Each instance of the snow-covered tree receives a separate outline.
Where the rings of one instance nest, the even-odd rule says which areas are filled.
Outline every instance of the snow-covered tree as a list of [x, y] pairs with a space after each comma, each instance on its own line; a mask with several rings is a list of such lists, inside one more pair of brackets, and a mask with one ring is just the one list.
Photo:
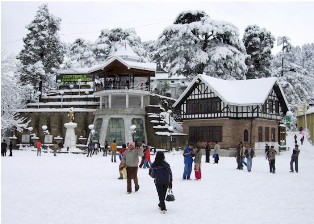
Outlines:
[[66, 58], [64, 62], [64, 68], [80, 68], [91, 67], [96, 64], [97, 64], [96, 57], [92, 50], [92, 43], [89, 41], [85, 40], [81, 38], [77, 38], [74, 42], [69, 48], [69, 50], [66, 54]]
[[18, 113], [16, 113], [16, 109], [19, 109], [25, 107], [25, 102], [22, 96], [25, 96], [24, 87], [23, 87], [17, 83], [16, 75], [14, 71], [15, 71], [15, 64], [14, 57], [8, 55], [5, 51], [1, 51], [1, 137], [5, 136], [6, 132], [15, 127], [18, 131], [22, 131], [23, 128], [27, 123], [25, 118], [20, 117]]
[[248, 66], [248, 70], [246, 75], [247, 79], [251, 79], [265, 77], [270, 77], [272, 72], [271, 69], [271, 62], [272, 58], [271, 49], [273, 48], [275, 39], [271, 34], [271, 33], [264, 28], [261, 29], [258, 25], [249, 25], [245, 30], [243, 38], [244, 45], [246, 49], [248, 56], [246, 60], [246, 65]]
[[313, 77], [314, 75], [314, 43], [310, 43], [312, 44], [306, 44], [302, 46], [302, 60], [301, 58], [302, 65]]
[[300, 64], [302, 60], [300, 58], [300, 47], [294, 47], [289, 43], [283, 46], [290, 46], [282, 49], [284, 50], [279, 53], [274, 57], [273, 62], [273, 74], [278, 77], [282, 87], [284, 91], [288, 101], [292, 105], [299, 104], [304, 102], [312, 96], [313, 90], [312, 84], [313, 82], [313, 76], [304, 68]]
[[169, 72], [169, 76], [176, 74], [194, 78], [195, 75], [205, 73], [211, 76], [226, 79], [244, 79], [247, 68], [245, 64], [246, 53], [243, 43], [240, 39], [238, 30], [233, 24], [226, 22], [212, 20], [204, 11], [184, 11], [179, 14], [175, 20], [174, 24], [164, 29], [156, 42], [156, 51], [154, 55], [154, 60], [162, 66], [162, 68]]
[[40, 6], [34, 20], [26, 27], [29, 32], [23, 40], [24, 44], [24, 47], [19, 54], [17, 58], [21, 61], [20, 82], [23, 84], [31, 84], [41, 92], [48, 89], [53, 81], [54, 74], [53, 70], [59, 67], [63, 60], [63, 47], [60, 40], [58, 32], [60, 28], [61, 19], [58, 18], [49, 13], [48, 6], [45, 4]]
[[144, 48], [140, 38], [136, 33], [135, 29], [129, 29], [115, 28], [110, 30], [106, 29], [102, 30], [100, 35], [97, 39], [92, 49], [94, 53], [96, 56], [96, 60], [100, 63], [104, 61], [110, 56], [116, 52], [117, 48], [121, 47], [122, 44], [126, 43], [130, 44], [129, 45], [134, 51], [136, 53], [144, 60], [146, 60], [147, 56], [147, 52]]

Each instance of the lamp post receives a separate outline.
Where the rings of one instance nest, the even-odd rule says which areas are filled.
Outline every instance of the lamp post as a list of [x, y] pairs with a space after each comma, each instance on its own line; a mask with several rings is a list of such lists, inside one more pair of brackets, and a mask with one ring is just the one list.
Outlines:
[[132, 140], [134, 143], [134, 136], [136, 132], [135, 128], [136, 130], [136, 125], [131, 125], [130, 130], [130, 132], [132, 136]]
[[79, 89], [79, 96], [80, 94], [80, 89], [81, 79], [76, 80], [78, 81]]
[[29, 139], [30, 137], [29, 142], [30, 144], [31, 142], [31, 136], [33, 129], [33, 127], [28, 127], [27, 129], [29, 132]]
[[91, 124], [87, 127], [91, 130], [90, 133], [90, 141], [93, 141], [93, 137], [95, 133], [94, 126], [95, 125]]
[[50, 150], [49, 145], [44, 144], [46, 143], [46, 137], [45, 136], [48, 135], [49, 135], [49, 131], [46, 129], [48, 129], [47, 125], [43, 125], [42, 128], [44, 135], [44, 138], [42, 142], [43, 142], [43, 146], [46, 147], [47, 147], [47, 151], [49, 154], [49, 148]]
[[170, 126], [171, 124], [170, 120], [172, 112], [172, 110], [168, 110], [167, 113], [169, 114], [168, 117], [169, 117], [169, 121], [168, 125]]
[[172, 133], [174, 129], [173, 126], [169, 126], [168, 128], [170, 137], [170, 147], [169, 154], [171, 150], [172, 152]]
[[60, 89], [60, 85], [61, 81], [60, 79], [57, 80], [58, 90]]

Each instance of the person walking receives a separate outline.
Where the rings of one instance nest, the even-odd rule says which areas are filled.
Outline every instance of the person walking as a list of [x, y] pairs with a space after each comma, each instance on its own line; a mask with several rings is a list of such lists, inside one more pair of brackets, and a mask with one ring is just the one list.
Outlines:
[[[149, 171], [150, 175], [154, 176], [154, 181], [156, 188], [159, 200], [158, 206], [163, 214], [167, 211], [165, 203], [165, 199], [167, 191], [168, 188], [172, 189], [172, 182], [173, 178], [172, 177], [172, 173], [170, 165], [165, 161], [165, 156], [163, 152], [159, 150], [156, 154], [155, 161], [153, 162]], [[152, 175], [151, 174], [152, 172], [154, 174]]]
[[196, 148], [194, 162], [194, 166], [195, 176], [196, 180], [200, 180], [201, 178], [201, 164], [202, 154], [200, 146], [197, 146]]
[[218, 164], [219, 158], [220, 148], [220, 144], [219, 146], [218, 141], [215, 142], [214, 151], [215, 157], [214, 158], [215, 164]]
[[91, 140], [88, 145], [88, 152], [87, 157], [91, 156], [90, 157], [92, 156], [92, 153], [94, 149], [94, 144]]
[[275, 174], [275, 156], [277, 152], [276, 151], [274, 148], [274, 146], [271, 146], [269, 150], [268, 157], [269, 162], [270, 172], [271, 173]]
[[244, 154], [243, 150], [243, 146], [241, 141], [238, 145], [236, 152], [236, 159], [237, 165], [237, 169], [242, 170], [243, 170], [243, 164], [242, 162], [243, 152]]
[[37, 156], [41, 156], [42, 144], [41, 140], [38, 140], [36, 144], [37, 152]]
[[146, 169], [147, 166], [147, 168], [151, 167], [152, 163], [151, 164], [150, 151], [148, 146], [147, 145], [144, 151], [145, 158], [144, 163], [144, 167], [142, 168]]
[[124, 177], [123, 173], [125, 172], [126, 175], [126, 166], [123, 165], [122, 162], [124, 152], [127, 150], [126, 145], [127, 144], [123, 144], [122, 147], [119, 152], [119, 157], [120, 161], [119, 168], [119, 178], [117, 179], [123, 179]]
[[268, 159], [269, 152], [270, 148], [268, 144], [266, 144], [265, 149], [265, 159]]
[[247, 160], [247, 168], [248, 172], [251, 172], [252, 164], [252, 160], [255, 154], [255, 152], [252, 146], [252, 144], [250, 144], [248, 148], [245, 149], [244, 154]]
[[111, 156], [111, 162], [116, 162], [117, 147], [116, 140], [113, 140], [113, 141], [110, 146]]
[[138, 191], [139, 189], [138, 179], [137, 175], [138, 169], [139, 157], [142, 157], [143, 155], [143, 151], [139, 148], [135, 148], [135, 143], [133, 142], [129, 142], [128, 147], [128, 149], [124, 152], [121, 164], [121, 166], [126, 166], [127, 174], [127, 192], [129, 195], [132, 191], [132, 185], [131, 180], [133, 179], [135, 187], [135, 191]]
[[5, 140], [3, 140], [3, 142], [1, 144], [1, 152], [2, 156], [6, 156], [7, 148], [7, 144]]
[[183, 153], [184, 159], [184, 165], [183, 180], [190, 180], [190, 176], [192, 171], [192, 166], [194, 153], [193, 150], [193, 145], [191, 142], [188, 147], [186, 147]]
[[210, 147], [210, 143], [208, 140], [205, 144], [205, 161], [206, 163], [210, 163], [210, 154], [211, 150]]
[[108, 146], [109, 146], [107, 141], [105, 141], [104, 152], [103, 151], [103, 156], [107, 156], [108, 152]]
[[9, 156], [12, 156], [13, 144], [10, 140], [9, 149], [10, 153]]
[[295, 149], [294, 147], [291, 157], [290, 166], [290, 172], [294, 172], [293, 163], [295, 164], [295, 170], [298, 174], [298, 158], [300, 151], [298, 145], [295, 145]]
[[145, 150], [146, 148], [145, 141], [142, 141], [141, 145], [140, 146], [141, 151], [142, 149], [143, 155], [141, 159], [141, 163], [140, 161], [139, 167], [142, 168], [144, 164], [145, 158]]

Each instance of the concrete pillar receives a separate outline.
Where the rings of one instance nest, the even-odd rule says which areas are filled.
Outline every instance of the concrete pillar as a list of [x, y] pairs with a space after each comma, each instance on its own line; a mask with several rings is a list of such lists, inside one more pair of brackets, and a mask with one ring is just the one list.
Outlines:
[[127, 91], [126, 94], [126, 108], [129, 108], [129, 95]]
[[109, 103], [108, 107], [111, 108], [112, 96], [112, 94], [109, 94], [109, 98], [108, 96], [109, 100], [108, 105]]

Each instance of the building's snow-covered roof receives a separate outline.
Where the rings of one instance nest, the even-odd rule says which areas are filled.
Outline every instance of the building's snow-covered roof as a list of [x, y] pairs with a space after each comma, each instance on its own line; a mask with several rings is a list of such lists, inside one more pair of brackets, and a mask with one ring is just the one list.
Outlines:
[[71, 68], [69, 69], [58, 69], [55, 71], [59, 74], [85, 74], [89, 73], [90, 68]]
[[163, 73], [157, 72], [156, 71], [155, 77], [151, 77], [151, 80], [187, 80], [187, 77], [186, 77], [182, 75], [172, 75], [170, 78], [168, 73], [161, 72]]
[[[174, 105], [174, 107], [180, 102], [193, 86], [197, 82], [200, 80], [210, 87], [219, 97], [223, 101], [230, 105], [242, 106], [251, 105], [260, 105], [264, 103], [272, 89], [277, 82], [277, 78], [274, 77], [257, 79], [241, 80], [226, 80], [215, 78], [205, 75], [197, 75], [193, 80], [187, 88], [181, 95]], [[287, 102], [283, 94], [283, 97], [287, 105]], [[282, 93], [280, 85], [278, 84], [278, 85]]]
[[131, 59], [139, 61], [141, 59], [133, 50], [129, 45], [130, 44], [125, 43], [125, 45], [123, 45], [119, 48], [117, 50], [113, 55], [114, 56], [120, 57], [124, 59]]

